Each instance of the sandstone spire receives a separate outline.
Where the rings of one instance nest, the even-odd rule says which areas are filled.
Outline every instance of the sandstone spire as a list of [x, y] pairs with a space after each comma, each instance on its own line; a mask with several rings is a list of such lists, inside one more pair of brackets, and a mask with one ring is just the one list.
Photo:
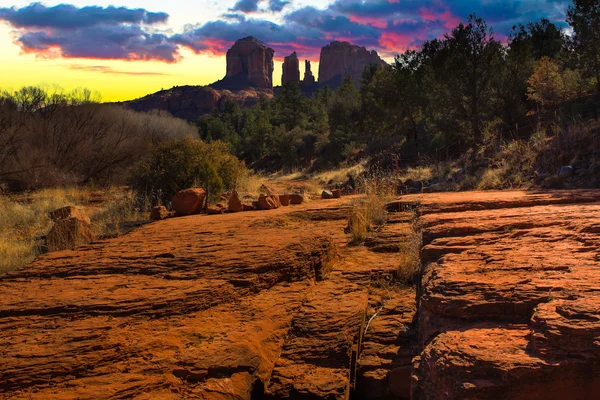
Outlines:
[[290, 82], [299, 83], [300, 79], [299, 60], [296, 51], [290, 55], [284, 58], [282, 80], [282, 86]]

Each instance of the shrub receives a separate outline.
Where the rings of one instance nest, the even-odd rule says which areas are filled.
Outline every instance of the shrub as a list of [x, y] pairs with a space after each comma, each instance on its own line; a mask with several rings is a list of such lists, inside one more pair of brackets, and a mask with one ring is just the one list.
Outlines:
[[191, 187], [201, 187], [207, 190], [209, 197], [216, 198], [224, 189], [228, 190], [235, 189], [248, 174], [246, 166], [234, 156], [230, 154], [226, 145], [220, 142], [207, 143], [188, 137], [183, 139], [156, 144], [147, 157], [135, 165], [130, 175], [129, 182], [132, 188], [139, 196], [151, 199], [152, 204], [167, 204], [178, 191]]

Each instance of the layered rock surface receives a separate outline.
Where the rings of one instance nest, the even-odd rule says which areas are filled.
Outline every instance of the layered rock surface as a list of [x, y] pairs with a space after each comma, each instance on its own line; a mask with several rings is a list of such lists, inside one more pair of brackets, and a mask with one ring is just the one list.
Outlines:
[[[392, 277], [397, 266], [392, 257], [384, 257], [365, 248], [349, 248], [344, 230], [350, 200], [330, 202], [318, 202], [263, 212], [174, 218], [150, 224], [120, 238], [93, 243], [77, 250], [46, 254], [27, 267], [0, 277], [0, 397], [35, 399], [64, 398], [93, 399], [118, 398], [199, 398], [222, 399], [278, 398], [285, 395], [346, 400], [356, 385], [357, 362], [366, 320], [373, 316], [371, 308], [383, 302], [378, 284], [381, 275]], [[388, 339], [403, 325], [388, 323]]]
[[424, 243], [421, 259], [426, 266], [420, 297], [418, 330], [421, 355], [415, 359], [413, 398], [418, 399], [548, 399], [553, 398], [594, 399], [600, 391], [600, 191], [560, 192], [547, 193], [518, 192], [408, 196], [402, 199], [405, 205], [420, 203]]

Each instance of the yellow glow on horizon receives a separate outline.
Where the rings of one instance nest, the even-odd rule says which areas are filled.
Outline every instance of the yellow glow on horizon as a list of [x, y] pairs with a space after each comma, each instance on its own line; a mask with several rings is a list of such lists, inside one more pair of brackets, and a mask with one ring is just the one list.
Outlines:
[[[176, 86], [191, 85], [206, 85], [223, 78], [226, 71], [226, 61], [225, 56], [198, 55], [188, 50], [181, 50], [183, 60], [178, 63], [168, 64], [160, 62], [50, 58], [37, 57], [33, 54], [24, 54], [18, 45], [12, 42], [11, 27], [0, 23], [0, 90], [13, 91], [25, 86], [57, 86], [67, 92], [79, 87], [84, 87], [100, 93], [103, 101], [108, 102], [130, 100]], [[275, 85], [281, 85], [282, 61], [275, 61], [273, 80]], [[312, 62], [312, 71], [316, 79], [318, 74], [318, 63]], [[300, 55], [301, 80], [304, 75], [304, 62]]]

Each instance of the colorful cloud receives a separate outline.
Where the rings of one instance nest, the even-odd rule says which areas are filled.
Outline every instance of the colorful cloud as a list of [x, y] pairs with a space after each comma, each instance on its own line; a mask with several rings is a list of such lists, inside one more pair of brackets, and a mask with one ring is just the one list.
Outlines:
[[377, 50], [386, 57], [417, 47], [426, 40], [442, 36], [473, 12], [493, 26], [499, 37], [505, 37], [514, 25], [538, 20], [544, 17], [563, 27], [568, 0], [471, 0], [456, 2], [444, 0], [337, 0], [324, 9], [310, 7], [296, 8], [291, 0], [239, 0], [218, 20], [187, 26], [177, 33], [162, 31], [155, 25], [168, 21], [168, 14], [124, 7], [78, 7], [64, 4], [52, 7], [37, 3], [21, 8], [0, 8], [0, 19], [15, 28], [15, 40], [25, 52], [48, 57], [137, 60], [156, 60], [169, 63], [181, 60], [180, 50], [185, 47], [196, 53], [224, 54], [237, 39], [251, 35], [265, 42], [276, 50], [276, 58], [280, 59], [296, 50], [301, 57], [317, 60], [321, 47], [331, 41], [344, 39], [368, 48]]

